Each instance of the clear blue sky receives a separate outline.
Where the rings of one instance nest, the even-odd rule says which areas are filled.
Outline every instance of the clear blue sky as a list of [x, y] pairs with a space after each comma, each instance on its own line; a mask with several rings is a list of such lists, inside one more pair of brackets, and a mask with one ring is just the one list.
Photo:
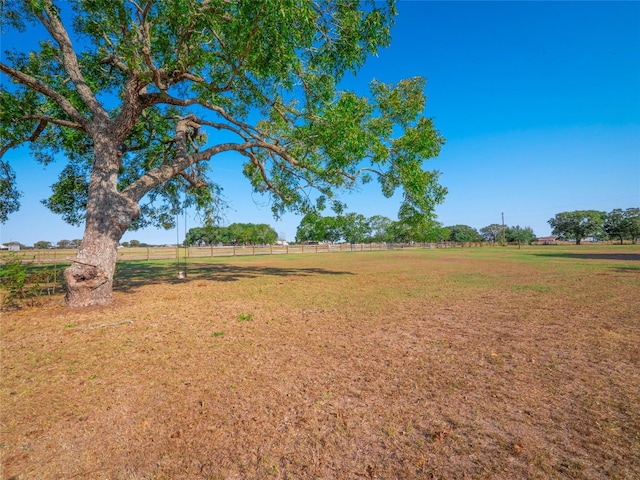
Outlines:
[[[608, 210], [640, 206], [640, 2], [546, 2], [458, 2], [400, 1], [391, 46], [370, 61], [348, 86], [364, 94], [372, 77], [387, 83], [417, 75], [428, 78], [426, 115], [434, 118], [435, 125], [448, 140], [439, 157], [427, 163], [428, 168], [442, 171], [442, 183], [450, 190], [444, 204], [437, 209], [438, 220], [445, 225], [464, 224], [477, 228], [500, 222], [502, 212], [507, 225], [530, 226], [539, 237], [551, 234], [547, 220], [559, 212], [584, 209]], [[36, 241], [82, 238], [82, 229], [68, 226], [41, 205], [63, 162], [44, 168], [28, 157], [28, 150], [13, 150], [7, 156], [16, 171], [20, 188], [24, 193], [21, 211], [12, 215], [0, 232], [0, 242], [18, 241], [29, 246]], [[266, 198], [254, 194], [241, 174], [242, 157], [230, 155], [214, 159], [215, 180], [222, 185], [230, 207], [226, 214], [227, 222], [268, 223], [292, 241], [300, 218], [289, 213], [278, 223], [272, 218]], [[352, 211], [369, 216], [380, 214], [395, 219], [400, 201], [384, 199], [372, 186], [344, 197]], [[149, 243], [175, 243], [176, 231], [147, 230], [127, 233], [123, 240], [137, 239]], [[198, 226], [198, 218], [187, 216], [187, 228]]]

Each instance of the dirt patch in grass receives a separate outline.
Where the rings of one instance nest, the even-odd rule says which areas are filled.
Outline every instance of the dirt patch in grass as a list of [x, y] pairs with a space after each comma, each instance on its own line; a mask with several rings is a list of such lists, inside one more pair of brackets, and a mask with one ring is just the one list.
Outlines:
[[116, 306], [68, 312], [57, 298], [47, 305], [2, 314], [1, 453], [3, 479], [82, 479], [407, 478], [529, 478], [640, 478], [640, 265], [637, 247], [551, 248], [495, 248], [347, 253], [213, 260], [190, 264], [187, 281], [174, 281], [171, 265], [134, 263], [121, 266]]

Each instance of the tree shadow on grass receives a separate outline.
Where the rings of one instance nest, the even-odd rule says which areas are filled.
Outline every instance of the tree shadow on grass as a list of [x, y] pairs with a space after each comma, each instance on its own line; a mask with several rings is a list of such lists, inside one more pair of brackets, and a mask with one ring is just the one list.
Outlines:
[[617, 266], [613, 268], [613, 270], [619, 273], [626, 273], [639, 274], [640, 272], [640, 265], [636, 265], [632, 266], [626, 267]]
[[227, 282], [266, 276], [296, 276], [300, 277], [315, 275], [353, 275], [353, 272], [329, 270], [320, 268], [280, 268], [220, 263], [203, 263], [196, 262], [187, 264], [187, 278], [178, 278], [178, 270], [184, 270], [184, 265], [178, 267], [174, 264], [158, 263], [150, 263], [142, 261], [130, 261], [118, 263], [114, 281], [114, 291], [129, 292], [144, 285], [163, 284], [179, 284], [197, 280], [206, 280], [220, 282]]
[[534, 256], [579, 259], [605, 260], [624, 261], [640, 261], [640, 254], [628, 253], [609, 253], [611, 252], [603, 253], [590, 252], [580, 253], [558, 252], [549, 252], [547, 253], [535, 253]]

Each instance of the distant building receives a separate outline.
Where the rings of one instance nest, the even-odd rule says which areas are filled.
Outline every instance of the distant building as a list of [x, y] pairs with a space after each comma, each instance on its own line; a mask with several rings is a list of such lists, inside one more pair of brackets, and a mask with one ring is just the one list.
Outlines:
[[557, 237], [553, 236], [549, 236], [547, 237], [541, 237], [537, 238], [537, 239], [538, 244], [545, 245], [549, 245], [558, 243], [557, 242]]

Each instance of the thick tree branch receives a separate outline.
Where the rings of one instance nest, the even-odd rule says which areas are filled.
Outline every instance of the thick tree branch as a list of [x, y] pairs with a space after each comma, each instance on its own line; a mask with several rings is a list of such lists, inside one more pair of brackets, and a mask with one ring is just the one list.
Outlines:
[[119, 141], [119, 144], [123, 142], [126, 136], [142, 113], [144, 109], [153, 104], [151, 100], [144, 95], [146, 88], [138, 79], [132, 76], [126, 83], [123, 90], [123, 100], [122, 107], [118, 115], [114, 121], [114, 134]]
[[[298, 165], [297, 160], [287, 153], [282, 147], [263, 141], [250, 141], [242, 143], [226, 143], [220, 144], [202, 151], [179, 157], [170, 163], [162, 165], [146, 173], [124, 190], [123, 189], [122, 195], [131, 200], [137, 202], [147, 193], [156, 187], [175, 176], [181, 174], [186, 168], [199, 162], [208, 160], [219, 153], [229, 151], [236, 151], [246, 156], [251, 149], [259, 148], [268, 150], [284, 160], [293, 167]], [[189, 124], [185, 123], [185, 128]], [[179, 144], [176, 148], [180, 149]]]
[[44, 95], [53, 101], [59, 106], [74, 120], [86, 130], [90, 123], [75, 108], [66, 97], [60, 94], [48, 85], [31, 76], [0, 62], [0, 71], [11, 77], [19, 83], [24, 85]]
[[129, 74], [129, 70], [126, 65], [119, 57], [113, 54], [104, 58], [101, 62], [102, 64], [114, 66], [124, 73]]
[[187, 142], [190, 137], [188, 131], [190, 127], [197, 131], [201, 125], [196, 122], [195, 116], [191, 115], [178, 121], [176, 128], [176, 152], [178, 158], [186, 157], [188, 147]]
[[[239, 130], [244, 132], [250, 137], [256, 139], [262, 138], [258, 134], [256, 127], [240, 121], [231, 116], [221, 107], [207, 103], [197, 98], [178, 99], [162, 92], [155, 92], [139, 95], [143, 102], [148, 105], [157, 104], [165, 104], [182, 107], [199, 106], [203, 107], [218, 114], [230, 123], [236, 126]], [[240, 135], [246, 139], [245, 135]], [[208, 123], [202, 121], [203, 124]]]
[[239, 151], [252, 147], [251, 142], [245, 143], [225, 143], [214, 146], [201, 152], [197, 152], [185, 157], [179, 158], [168, 164], [164, 164], [149, 171], [144, 174], [132, 184], [122, 191], [123, 196], [135, 202], [139, 202], [143, 196], [154, 188], [178, 175], [186, 168], [198, 162], [207, 160], [217, 154], [227, 151]]
[[[15, 120], [17, 121], [28, 120], [37, 120], [40, 122], [39, 127], [42, 126], [42, 130], [49, 123], [65, 127], [74, 129], [80, 131], [85, 131], [84, 127], [81, 124], [44, 115], [28, 115]], [[33, 136], [28, 140], [34, 141], [38, 138]]]
[[68, 33], [57, 14], [50, 0], [43, 8], [45, 14], [41, 13], [37, 14], [38, 17], [47, 30], [58, 44], [62, 53], [62, 63], [83, 102], [95, 117], [108, 118], [108, 114], [102, 107], [91, 90], [84, 78], [75, 51]]

